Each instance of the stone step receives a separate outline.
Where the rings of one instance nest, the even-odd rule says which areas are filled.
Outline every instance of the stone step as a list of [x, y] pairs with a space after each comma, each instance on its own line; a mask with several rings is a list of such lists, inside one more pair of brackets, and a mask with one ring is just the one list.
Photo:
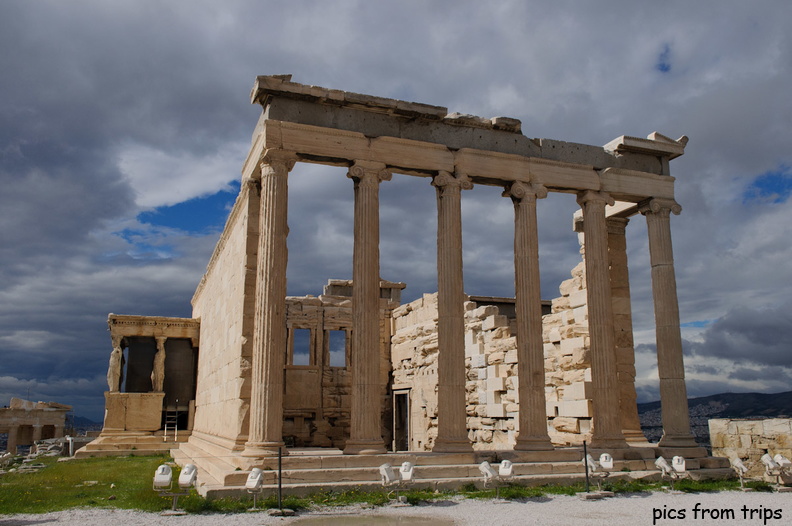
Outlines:
[[171, 442], [165, 442], [161, 441], [150, 443], [129, 442], [121, 443], [92, 443], [85, 446], [90, 450], [94, 451], [107, 450], [105, 451], [122, 450], [126, 450], [163, 451], [168, 451], [177, 446], [177, 443]]
[[[225, 458], [211, 454], [195, 444], [188, 442], [173, 450], [172, 454], [175, 461], [182, 466], [189, 463], [199, 466], [199, 481], [204, 482], [201, 476], [203, 472], [207, 473], [216, 481], [221, 484], [230, 485], [244, 485], [249, 472], [239, 470]], [[276, 476], [272, 475], [272, 479], [276, 481]]]
[[[386, 463], [393, 465], [399, 465], [407, 460], [417, 466], [428, 465], [456, 465], [480, 462], [494, 458], [493, 452], [483, 452], [482, 454], [472, 453], [453, 453], [433, 454], [411, 453], [395, 453], [379, 455], [349, 455], [315, 456], [291, 455], [282, 458], [284, 469], [327, 469], [357, 467], [365, 467], [374, 468]], [[277, 468], [277, 457], [265, 461], [260, 467], [270, 469]]]
[[[400, 488], [404, 490], [412, 488], [418, 489], [447, 490], [457, 489], [466, 484], [472, 484], [481, 490], [484, 486], [483, 478], [480, 474], [475, 477], [454, 477], [431, 479], [416, 479], [414, 483]], [[512, 482], [527, 486], [538, 486], [550, 484], [565, 485], [581, 482], [586, 479], [583, 473], [569, 473], [567, 474], [552, 474], [515, 477]], [[384, 489], [380, 481], [337, 481], [324, 483], [320, 486], [322, 491], [334, 491], [338, 492], [347, 490], [380, 491]], [[242, 486], [232, 487], [206, 484], [200, 487], [199, 492], [206, 497], [215, 498], [247, 495], [247, 491]], [[282, 486], [283, 493], [287, 495], [305, 496], [316, 492], [320, 489], [316, 484], [306, 483], [288, 483], [284, 482]], [[613, 473], [608, 480], [634, 480], [638, 479], [653, 480], [659, 480], [659, 473], [655, 471]], [[266, 497], [277, 493], [277, 484], [269, 484], [262, 487], [262, 496]], [[597, 485], [592, 479], [592, 488]], [[396, 489], [391, 486], [389, 490]]]

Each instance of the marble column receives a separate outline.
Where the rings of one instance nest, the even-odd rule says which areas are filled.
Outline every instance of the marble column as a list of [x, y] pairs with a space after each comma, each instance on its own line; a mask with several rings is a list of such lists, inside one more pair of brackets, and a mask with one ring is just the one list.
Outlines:
[[152, 392], [164, 392], [165, 364], [166, 355], [165, 346], [168, 337], [159, 336], [155, 337], [157, 348], [154, 358], [151, 376], [152, 386]]
[[5, 449], [13, 455], [17, 455], [17, 446], [19, 426], [11, 425], [8, 430], [7, 445]]
[[285, 314], [287, 247], [288, 174], [295, 162], [293, 155], [279, 151], [268, 151], [262, 159], [260, 181], [260, 207], [256, 273], [255, 312], [253, 339], [252, 373], [249, 434], [242, 455], [248, 457], [263, 457], [276, 455], [282, 445], [284, 373], [286, 349], [286, 321]]
[[637, 407], [637, 396], [635, 388], [635, 366], [634, 345], [629, 274], [626, 246], [626, 227], [629, 222], [628, 218], [612, 217], [607, 220], [611, 291], [613, 310], [616, 362], [619, 392], [619, 404], [622, 432], [627, 442], [647, 442], [640, 425]]
[[683, 354], [680, 327], [678, 302], [670, 227], [670, 212], [678, 215], [682, 209], [674, 200], [662, 199], [652, 199], [641, 204], [640, 211], [646, 217], [649, 246], [655, 315], [657, 352], [663, 431], [659, 445], [669, 447], [695, 447], [696, 443], [690, 429], [688, 403], [684, 375]]
[[553, 450], [547, 429], [544, 359], [542, 331], [542, 320], [536, 200], [547, 196], [547, 190], [541, 185], [515, 181], [503, 195], [512, 198], [515, 212], [514, 246], [517, 361], [519, 384], [519, 431], [514, 450]]
[[438, 211], [438, 239], [437, 243], [438, 289], [438, 402], [437, 406], [438, 416], [437, 438], [433, 447], [435, 452], [462, 452], [473, 451], [467, 434], [466, 390], [466, 374], [464, 344], [464, 304], [461, 214], [461, 190], [472, 188], [472, 182], [441, 170], [431, 183], [436, 187]]
[[585, 259], [592, 379], [593, 414], [591, 448], [620, 448], [627, 446], [621, 430], [614, 335], [614, 326], [610, 282], [608, 251], [608, 235], [606, 222], [605, 207], [615, 201], [605, 192], [585, 191], [578, 194], [578, 203], [582, 206], [585, 244]]
[[119, 392], [122, 383], [123, 367], [123, 352], [122, 343], [123, 337], [119, 336], [112, 336], [112, 341], [113, 349], [110, 357], [107, 375], [108, 389], [111, 392]]
[[353, 319], [351, 356], [352, 390], [350, 414], [350, 435], [344, 450], [344, 454], [380, 454], [386, 452], [382, 436], [381, 422], [382, 402], [382, 385], [380, 379], [381, 348], [380, 343], [380, 310], [379, 306], [380, 288], [379, 263], [379, 185], [381, 181], [391, 179], [391, 174], [382, 163], [357, 161], [350, 169], [348, 175], [354, 182], [354, 240], [353, 263]]

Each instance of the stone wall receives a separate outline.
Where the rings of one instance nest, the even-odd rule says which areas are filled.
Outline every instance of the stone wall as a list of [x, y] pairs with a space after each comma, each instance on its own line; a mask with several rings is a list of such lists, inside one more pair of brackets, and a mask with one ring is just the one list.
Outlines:
[[[352, 381], [350, 368], [352, 319], [352, 282], [347, 280], [330, 280], [322, 296], [286, 297], [286, 319], [288, 331], [288, 353], [285, 377], [284, 416], [283, 435], [289, 442], [301, 447], [330, 447], [343, 448], [350, 433], [350, 414]], [[380, 360], [379, 391], [382, 419], [381, 426], [386, 445], [390, 443], [391, 405], [388, 383], [390, 376], [391, 312], [398, 305], [399, 294], [393, 292], [402, 290], [405, 284], [382, 281], [381, 285], [380, 314]], [[295, 330], [306, 329], [310, 331], [308, 364], [295, 365]], [[330, 331], [338, 331], [345, 336], [343, 350], [345, 357], [343, 364], [332, 365], [331, 356]]]
[[257, 237], [258, 197], [250, 185], [243, 185], [220, 240], [211, 259], [206, 272], [193, 298], [193, 317], [201, 319], [200, 344], [196, 390], [195, 432], [228, 439], [240, 444], [246, 439], [250, 392], [250, 362], [252, 354], [252, 322], [248, 319], [253, 311], [255, 270], [255, 249]]
[[571, 272], [572, 277], [562, 282], [559, 288], [560, 296], [552, 301], [552, 313], [543, 317], [543, 334], [545, 355], [546, 395], [548, 422], [548, 431], [553, 442], [560, 445], [581, 445], [583, 440], [590, 440], [592, 411], [590, 347], [588, 327], [588, 314], [586, 302], [585, 264], [581, 261]]
[[[485, 304], [477, 300], [465, 302], [465, 350], [467, 373], [467, 426], [474, 449], [493, 449], [508, 448], [514, 445], [518, 426], [517, 356], [514, 319], [500, 312], [513, 313], [513, 308]], [[548, 432], [555, 445], [579, 445], [584, 440], [590, 440], [592, 415], [591, 378], [585, 272], [582, 260], [571, 272], [571, 278], [559, 285], [560, 296], [552, 301], [551, 313], [543, 316], [543, 324]], [[393, 389], [411, 389], [410, 426], [411, 450], [430, 450], [436, 437], [437, 415], [437, 294], [428, 294], [411, 303], [401, 306], [393, 312], [394, 332], [392, 344]]]
[[764, 467], [760, 460], [763, 454], [768, 453], [772, 456], [780, 454], [792, 460], [792, 419], [784, 418], [773, 418], [761, 420], [735, 419], [709, 419], [709, 425], [712, 456], [732, 459], [737, 456], [744, 461], [749, 470], [748, 476], [761, 476], [764, 472]]
[[437, 293], [424, 294], [422, 298], [396, 308], [393, 312], [393, 336], [391, 341], [392, 387], [394, 391], [401, 389], [410, 389], [409, 421], [410, 437], [409, 450], [431, 450], [437, 435], [437, 352], [438, 348], [437, 331]]

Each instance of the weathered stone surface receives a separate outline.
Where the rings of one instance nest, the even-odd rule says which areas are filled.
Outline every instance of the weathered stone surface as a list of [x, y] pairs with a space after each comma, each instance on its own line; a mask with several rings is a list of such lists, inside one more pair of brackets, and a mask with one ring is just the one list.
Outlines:
[[710, 440], [712, 447], [712, 455], [731, 459], [741, 458], [749, 469], [748, 476], [755, 477], [761, 476], [765, 471], [760, 459], [763, 454], [768, 453], [772, 456], [779, 454], [792, 459], [792, 443], [790, 431], [792, 424], [792, 419], [778, 418], [759, 420], [723, 419], [709, 419]]

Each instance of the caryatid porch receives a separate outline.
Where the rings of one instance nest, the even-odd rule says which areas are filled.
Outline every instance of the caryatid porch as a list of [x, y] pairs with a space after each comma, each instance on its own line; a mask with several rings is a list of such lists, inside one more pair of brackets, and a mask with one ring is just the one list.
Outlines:
[[[181, 415], [179, 426], [182, 431], [190, 430], [194, 411], [195, 379], [200, 322], [192, 319], [162, 317], [121, 315], [109, 314], [108, 321], [112, 345], [107, 375], [106, 410], [102, 436], [117, 435], [144, 435], [159, 431], [163, 424], [163, 413], [169, 410]], [[123, 349], [128, 348], [126, 358]]]
[[377, 379], [379, 321], [376, 306], [379, 283], [378, 195], [393, 172], [430, 178], [438, 199], [438, 432], [434, 450], [446, 452], [471, 451], [466, 428], [463, 290], [460, 201], [462, 192], [478, 184], [502, 186], [515, 205], [515, 271], [519, 380], [519, 451], [553, 449], [546, 430], [536, 214], [536, 201], [552, 191], [578, 195], [586, 241], [585, 259], [591, 344], [594, 422], [592, 444], [596, 448], [624, 448], [636, 435], [635, 411], [619, 406], [634, 402], [634, 388], [619, 380], [619, 365], [630, 366], [630, 358], [618, 357], [615, 331], [626, 319], [615, 325], [613, 294], [629, 294], [625, 259], [617, 228], [630, 216], [641, 212], [647, 218], [657, 330], [657, 344], [664, 431], [660, 446], [695, 447], [689, 426], [671, 242], [669, 212], [679, 213], [668, 161], [683, 154], [687, 139], [674, 140], [654, 132], [646, 139], [622, 136], [601, 147], [524, 137], [518, 120], [449, 114], [445, 108], [355, 94], [289, 82], [290, 76], [258, 77], [251, 99], [264, 109], [243, 172], [243, 180], [260, 187], [254, 327], [249, 435], [242, 455], [251, 459], [276, 455], [282, 445], [284, 353], [286, 338], [283, 305], [286, 293], [288, 175], [298, 161], [348, 167], [355, 190], [354, 304], [353, 309], [351, 433], [345, 452], [352, 455], [385, 453], [380, 430], [380, 401], [386, 386]]

